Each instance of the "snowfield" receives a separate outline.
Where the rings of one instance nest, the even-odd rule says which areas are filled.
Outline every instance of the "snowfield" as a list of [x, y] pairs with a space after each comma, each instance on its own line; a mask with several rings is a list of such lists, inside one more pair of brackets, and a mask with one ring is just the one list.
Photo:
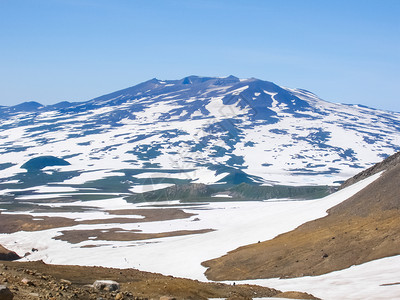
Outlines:
[[[303, 201], [295, 201], [278, 199], [266, 201], [198, 203], [185, 204], [178, 201], [156, 202], [157, 207], [178, 207], [189, 213], [196, 214], [190, 218], [173, 220], [123, 224], [78, 225], [35, 232], [21, 232], [0, 235], [0, 244], [22, 255], [34, 248], [39, 250], [21, 260], [36, 260], [41, 259], [47, 263], [55, 264], [100, 265], [108, 267], [133, 268], [170, 275], [207, 281], [204, 275], [205, 268], [201, 266], [201, 262], [224, 255], [229, 251], [244, 245], [270, 239], [280, 234], [291, 230], [306, 222], [326, 215], [326, 210], [349, 198], [381, 175], [377, 174], [322, 199]], [[394, 299], [400, 297], [400, 285], [381, 285], [399, 282], [400, 274], [400, 255], [367, 263], [344, 270], [320, 276], [291, 279], [273, 279], [245, 281], [242, 283], [253, 283], [279, 289], [284, 291], [297, 290], [311, 293], [323, 299]], [[145, 233], [171, 232], [181, 230], [213, 229], [214, 231], [205, 233], [137, 241], [108, 241], [96, 240], [92, 237], [85, 241], [75, 244], [53, 239], [65, 230], [101, 229], [106, 230], [111, 228], [121, 228], [121, 230], [140, 230]], [[57, 206], [98, 206], [98, 212], [53, 213], [52, 216], [61, 216], [81, 220], [111, 218], [103, 209], [147, 209], [154, 208], [151, 203], [131, 204], [120, 198], [109, 200], [75, 202], [66, 204], [58, 203], [42, 204]], [[44, 214], [30, 212], [32, 216], [39, 218]], [[92, 248], [81, 248], [86, 245], [97, 245]], [[130, 216], [140, 220], [141, 216]]]
[[[64, 103], [60, 106], [37, 106], [27, 103], [12, 107], [0, 107], [0, 202], [2, 215], [31, 215], [36, 221], [51, 217], [68, 217], [68, 226], [38, 231], [0, 234], [0, 244], [22, 256], [29, 252], [22, 260], [41, 260], [53, 264], [99, 265], [107, 267], [130, 268], [205, 281], [203, 262], [223, 255], [241, 246], [271, 239], [306, 222], [325, 216], [327, 210], [352, 196], [380, 176], [380, 173], [322, 199], [313, 200], [267, 199], [263, 201], [234, 201], [224, 192], [215, 193], [210, 202], [186, 203], [179, 200], [149, 203], [134, 203], [126, 201], [148, 191], [155, 191], [177, 184], [197, 183], [212, 184], [233, 184], [256, 182], [264, 186], [279, 185], [299, 186], [310, 185], [336, 185], [400, 150], [400, 113], [383, 111], [357, 105], [330, 103], [305, 90], [285, 88], [260, 79], [214, 78], [191, 76], [180, 80], [153, 80], [81, 103]], [[283, 290], [297, 290], [311, 293], [323, 299], [400, 299], [400, 279], [400, 256], [378, 260], [320, 276], [291, 279], [272, 279], [245, 281]], [[163, 238], [121, 241], [97, 237], [110, 230], [112, 234], [126, 233], [165, 234]], [[70, 165], [55, 166], [47, 162], [45, 167], [20, 168], [34, 158], [52, 157], [64, 160]], [[65, 231], [90, 230], [90, 235], [74, 243], [58, 239]], [[162, 217], [167, 210], [183, 215], [182, 219], [155, 218], [148, 222], [145, 210], [157, 211]], [[114, 215], [107, 210], [126, 210]]]

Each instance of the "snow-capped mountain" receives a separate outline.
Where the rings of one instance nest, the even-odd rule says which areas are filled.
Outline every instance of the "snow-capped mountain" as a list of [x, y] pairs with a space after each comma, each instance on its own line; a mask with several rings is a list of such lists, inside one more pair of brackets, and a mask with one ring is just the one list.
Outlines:
[[179, 80], [153, 80], [85, 102], [76, 103], [62, 102], [54, 105], [44, 106], [34, 101], [11, 107], [0, 107], [0, 188], [13, 184], [24, 183], [28, 187], [27, 174], [33, 171], [20, 168], [30, 160], [42, 156], [65, 160], [64, 166], [42, 166], [35, 174], [46, 181], [74, 185], [110, 177], [125, 184], [131, 191], [135, 191], [135, 186], [149, 180], [163, 187], [172, 183], [164, 178], [187, 182], [207, 183], [252, 181], [268, 184], [302, 185], [331, 184], [344, 180], [390, 155], [400, 150], [400, 113], [382, 111], [358, 105], [333, 104], [322, 100], [312, 93], [304, 90], [281, 87], [271, 82], [255, 79], [239, 79], [233, 76], [218, 78], [192, 76]]

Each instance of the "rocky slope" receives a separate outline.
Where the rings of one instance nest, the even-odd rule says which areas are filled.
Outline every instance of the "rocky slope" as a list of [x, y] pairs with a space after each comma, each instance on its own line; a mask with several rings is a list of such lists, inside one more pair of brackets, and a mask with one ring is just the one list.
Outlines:
[[[94, 299], [134, 299], [138, 300], [153, 299], [168, 300], [177, 299], [194, 299], [223, 298], [243, 300], [255, 297], [287, 297], [303, 299], [318, 299], [311, 295], [297, 292], [285, 293], [272, 289], [251, 285], [231, 285], [216, 283], [207, 283], [157, 274], [142, 272], [132, 269], [115, 269], [95, 267], [61, 266], [45, 264], [39, 261], [26, 263], [10, 262], [0, 262], [1, 285], [5, 285], [14, 294], [14, 300], [30, 300], [45, 299], [49, 300], [62, 299], [81, 299], [85, 300]], [[116, 291], [99, 290], [93, 287], [93, 283], [100, 279], [112, 280], [120, 283], [120, 289]]]
[[235, 280], [261, 278], [286, 277], [295, 277], [324, 274], [332, 271], [344, 269], [354, 265], [381, 258], [400, 254], [400, 200], [398, 196], [400, 192], [400, 172], [399, 153], [385, 162], [364, 173], [357, 176], [353, 181], [373, 173], [373, 170], [386, 170], [379, 178], [352, 197], [329, 210], [326, 217], [306, 223], [292, 231], [278, 236], [271, 240], [239, 248], [220, 258], [202, 263], [209, 269], [205, 273], [210, 280]]
[[350, 178], [343, 183], [340, 187], [340, 188], [344, 188], [353, 184], [359, 181], [375, 174], [382, 171], [389, 170], [399, 165], [400, 163], [400, 152], [397, 152], [384, 160], [361, 172]]

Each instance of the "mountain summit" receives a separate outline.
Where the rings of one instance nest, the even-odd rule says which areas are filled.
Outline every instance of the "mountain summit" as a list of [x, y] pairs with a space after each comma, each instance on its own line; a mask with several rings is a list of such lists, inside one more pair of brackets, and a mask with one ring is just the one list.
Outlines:
[[240, 173], [247, 180], [267, 184], [282, 184], [293, 185], [338, 183], [377, 162], [400, 149], [400, 113], [388, 112], [357, 105], [334, 104], [321, 100], [314, 94], [305, 90], [285, 88], [270, 82], [257, 79], [239, 79], [233, 76], [222, 78], [190, 76], [179, 80], [164, 80], [152, 79], [129, 88], [111, 93], [85, 102], [73, 103], [66, 102], [48, 106], [32, 103], [10, 107], [0, 107], [1, 130], [2, 142], [0, 146], [0, 179], [21, 180], [21, 165], [35, 157], [52, 156], [69, 161], [70, 165], [42, 170], [48, 175], [58, 175], [51, 178], [53, 182], [73, 183], [97, 180], [107, 177], [130, 176], [133, 186], [136, 179], [165, 177], [192, 182], [207, 183], [225, 182], [230, 175]]

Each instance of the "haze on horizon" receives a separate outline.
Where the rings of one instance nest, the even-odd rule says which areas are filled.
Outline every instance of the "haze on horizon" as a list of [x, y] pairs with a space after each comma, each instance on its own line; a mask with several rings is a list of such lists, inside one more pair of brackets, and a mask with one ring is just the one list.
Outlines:
[[0, 2], [0, 36], [2, 43], [0, 50], [0, 105], [15, 105], [25, 101], [36, 101], [46, 105], [64, 101], [85, 101], [114, 91], [132, 86], [155, 77], [159, 79], [178, 79], [191, 75], [224, 77], [231, 74], [240, 78], [254, 77], [284, 86], [310, 90], [326, 101], [359, 104], [394, 111], [400, 111], [400, 103], [398, 94], [400, 59], [400, 2], [395, 0], [307, 1], [208, 0], [131, 1], [125, 0], [108, 1], [104, 0], [15, 0]]

